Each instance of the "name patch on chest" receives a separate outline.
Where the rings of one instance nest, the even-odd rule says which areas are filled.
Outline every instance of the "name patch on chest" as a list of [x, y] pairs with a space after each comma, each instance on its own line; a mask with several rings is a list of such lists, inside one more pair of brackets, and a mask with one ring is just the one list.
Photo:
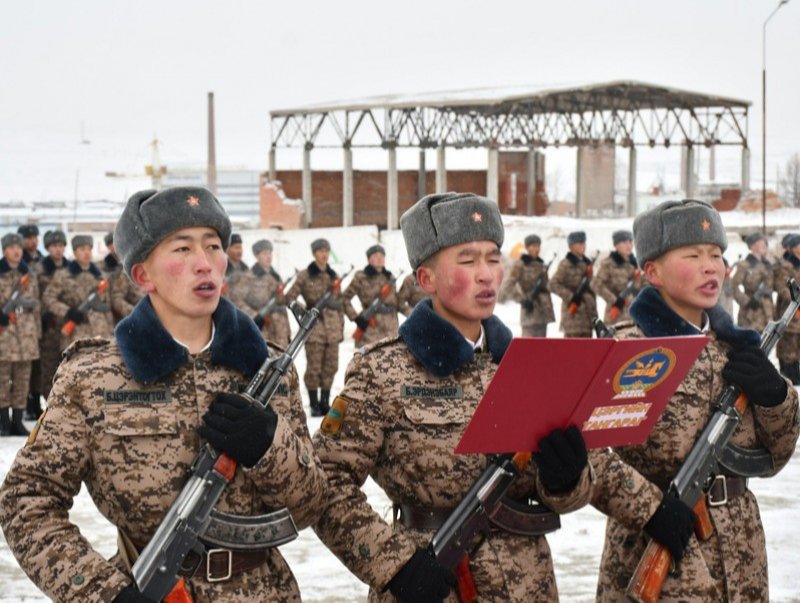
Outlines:
[[105, 404], [165, 404], [171, 402], [171, 392], [168, 390], [104, 390], [103, 395]]
[[429, 386], [407, 385], [405, 384], [401, 386], [401, 398], [427, 398], [450, 399], [463, 399], [463, 388], [459, 385], [448, 385], [433, 387]]

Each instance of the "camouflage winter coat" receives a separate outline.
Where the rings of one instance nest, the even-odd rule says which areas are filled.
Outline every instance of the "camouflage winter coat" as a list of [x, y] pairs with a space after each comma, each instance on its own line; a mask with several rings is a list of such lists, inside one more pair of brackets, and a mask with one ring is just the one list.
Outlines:
[[126, 317], [132, 312], [135, 305], [145, 296], [145, 292], [129, 278], [124, 271], [120, 271], [111, 286], [110, 298], [111, 300], [111, 306], [115, 316], [119, 319]]
[[22, 262], [15, 268], [11, 268], [4, 257], [0, 262], [0, 309], [8, 302], [24, 276], [28, 275], [26, 286], [20, 288], [20, 294], [17, 300], [17, 306], [13, 310], [15, 320], [5, 327], [1, 327], [0, 338], [0, 362], [16, 362], [31, 361], [39, 358], [39, 338], [41, 334], [40, 308], [38, 282], [35, 276], [26, 264]]
[[298, 296], [302, 296], [305, 304], [309, 309], [317, 304], [329, 290], [333, 288], [336, 282], [338, 285], [321, 313], [320, 320], [309, 336], [307, 343], [340, 343], [343, 339], [344, 315], [341, 288], [338, 275], [328, 265], [325, 271], [321, 271], [313, 261], [305, 270], [301, 271], [291, 288], [285, 294], [286, 303], [288, 304], [295, 300]]
[[591, 285], [591, 272], [588, 286], [577, 304], [575, 313], [571, 314], [569, 309], [572, 300], [578, 289], [579, 285], [591, 264], [590, 259], [585, 256], [579, 258], [570, 251], [565, 259], [561, 261], [554, 276], [550, 281], [550, 290], [562, 299], [560, 329], [567, 337], [592, 335], [593, 320], [597, 317], [596, 297]]
[[[766, 260], [761, 260], [750, 254], [744, 260], [738, 263], [736, 272], [732, 279], [734, 298], [739, 306], [738, 323], [741, 327], [754, 329], [760, 332], [773, 317], [774, 311], [774, 306], [772, 297], [774, 288], [774, 267]], [[754, 298], [758, 293], [759, 299]]]
[[[602, 260], [592, 282], [592, 287], [597, 294], [606, 301], [606, 306], [603, 321], [608, 324], [623, 320], [629, 317], [628, 309], [630, 304], [642, 285], [636, 258], [632, 254], [627, 260], [616, 251], [612, 251], [608, 257]], [[616, 318], [612, 318], [612, 309], [623, 291], [632, 279], [634, 287], [622, 301], [623, 306]]]
[[418, 284], [414, 273], [405, 276], [397, 296], [399, 312], [406, 316], [408, 316], [416, 305], [422, 300], [428, 297]]
[[[367, 265], [364, 270], [356, 272], [350, 283], [342, 294], [345, 312], [350, 320], [355, 320], [359, 313], [353, 306], [351, 301], [354, 296], [358, 297], [362, 309], [366, 309], [375, 298], [380, 296], [382, 288], [393, 279], [392, 273], [384, 269], [379, 273], [372, 266]], [[385, 299], [381, 299], [377, 312], [373, 315], [376, 325], [369, 327], [364, 333], [358, 345], [366, 345], [386, 337], [395, 336], [399, 325], [398, 318], [398, 304], [397, 293], [393, 283]]]
[[526, 254], [522, 254], [519, 260], [515, 262], [507, 278], [503, 283], [500, 295], [517, 302], [521, 302], [530, 297], [541, 277], [541, 285], [537, 294], [533, 300], [533, 307], [530, 311], [521, 305], [520, 312], [520, 321], [522, 327], [537, 325], [544, 325], [555, 321], [555, 317], [548, 282], [547, 266], [539, 257], [533, 258]]
[[[800, 284], [800, 259], [793, 254], [787, 252], [780, 261], [780, 268], [777, 279], [775, 283], [775, 288], [777, 292], [777, 302], [775, 308], [775, 318], [780, 317], [791, 302], [790, 290], [787, 285], [788, 279], [793, 278]], [[794, 320], [787, 326], [787, 332], [792, 333], [800, 333], [800, 320]]]

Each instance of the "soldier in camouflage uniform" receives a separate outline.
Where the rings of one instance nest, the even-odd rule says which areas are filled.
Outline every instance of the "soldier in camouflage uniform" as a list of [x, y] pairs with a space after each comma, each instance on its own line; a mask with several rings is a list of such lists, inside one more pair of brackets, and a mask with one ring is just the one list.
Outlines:
[[[38, 342], [40, 334], [40, 322], [38, 284], [28, 265], [22, 259], [23, 251], [21, 235], [10, 233], [2, 237], [2, 249], [3, 257], [0, 261], [0, 303], [3, 307], [18, 289], [17, 305], [7, 314], [0, 306], [0, 436], [29, 434], [23, 423], [23, 416], [29, 391], [32, 361], [39, 358]], [[19, 281], [27, 276], [27, 285], [22, 286]], [[9, 406], [12, 414], [9, 419]]]
[[113, 283], [111, 283], [111, 290], [110, 297], [112, 310], [115, 316], [121, 319], [129, 315], [133, 310], [136, 304], [146, 295], [144, 291], [129, 278], [123, 271], [119, 271]]
[[729, 314], [716, 305], [724, 272], [722, 253], [728, 244], [719, 214], [709, 205], [698, 201], [666, 202], [638, 216], [633, 224], [637, 255], [652, 286], [644, 289], [630, 307], [633, 321], [617, 324], [616, 338], [707, 335], [710, 339], [669, 402], [644, 444], [618, 448], [611, 452], [596, 450], [589, 454], [598, 476], [592, 503], [609, 517], [597, 591], [597, 601], [627, 601], [625, 590], [650, 537], [668, 549], [676, 563], [676, 570], [665, 577], [660, 601], [768, 601], [765, 539], [756, 499], [743, 477], [720, 476], [708, 490], [708, 508], [715, 533], [702, 543], [694, 535], [694, 514], [689, 507], [664, 491], [677, 472], [714, 411], [714, 405], [728, 382], [739, 386], [751, 401], [731, 442], [747, 448], [765, 447], [771, 453], [777, 473], [792, 456], [800, 430], [797, 393], [781, 376], [759, 348], [759, 333], [735, 327]]
[[[101, 260], [96, 262], [95, 264], [102, 274], [102, 277], [108, 281], [107, 292], [108, 290], [109, 300], [113, 300], [114, 285], [118, 277], [122, 272], [122, 268], [116, 253], [113, 240], [113, 232], [109, 232], [104, 237], [104, 243], [109, 252]], [[112, 308], [112, 314], [115, 324], [123, 317], [118, 315], [111, 304]]]
[[237, 279], [248, 272], [249, 268], [246, 263], [242, 261], [243, 251], [243, 245], [241, 235], [237, 233], [233, 233], [231, 237], [231, 242], [227, 250], [228, 262], [225, 273], [229, 291], [227, 297], [230, 297], [230, 291], [236, 283]]
[[[329, 480], [330, 492], [315, 529], [318, 536], [357, 577], [371, 586], [369, 601], [457, 601], [450, 593], [456, 577], [425, 550], [435, 532], [488, 464], [486, 455], [455, 455], [454, 449], [512, 338], [511, 332], [492, 314], [502, 278], [500, 251], [504, 229], [496, 203], [469, 193], [426, 196], [403, 215], [401, 224], [411, 265], [430, 299], [417, 305], [396, 336], [359, 349], [348, 367], [345, 386], [313, 440]], [[555, 601], [558, 597], [549, 549], [542, 532], [523, 535], [493, 529], [469, 559], [466, 573], [472, 573], [479, 601]], [[511, 496], [518, 500], [537, 495], [554, 510], [565, 511], [587, 503], [591, 493], [591, 479], [582, 438], [575, 428], [550, 434], [542, 452], [512, 487]], [[369, 505], [360, 487], [370, 475], [384, 490], [394, 504], [394, 522], [390, 525]], [[550, 442], [563, 451], [564, 465], [553, 472], [558, 457]]]
[[79, 235], [72, 238], [71, 243], [75, 259], [69, 262], [66, 270], [57, 271], [42, 297], [42, 303], [45, 311], [52, 315], [55, 321], [56, 327], [59, 331], [66, 322], [71, 321], [76, 325], [71, 335], [61, 334], [61, 346], [64, 350], [73, 342], [81, 338], [98, 336], [103, 337], [110, 337], [115, 329], [107, 289], [100, 294], [96, 306], [85, 313], [77, 308], [97, 289], [103, 279], [101, 272], [91, 260], [93, 243], [92, 236]]
[[38, 248], [39, 228], [34, 224], [27, 224], [19, 227], [18, 232], [23, 239], [23, 251], [22, 260], [31, 268], [44, 257]]
[[[775, 284], [777, 293], [777, 303], [775, 309], [775, 317], [780, 316], [791, 301], [790, 291], [787, 285], [787, 280], [792, 277], [800, 283], [800, 235], [794, 234], [785, 239], [785, 243], [787, 250], [779, 262], [780, 268]], [[800, 320], [794, 320], [789, 324], [784, 336], [777, 342], [776, 351], [782, 373], [791, 380], [794, 385], [800, 385]]]
[[340, 278], [328, 263], [330, 252], [330, 243], [325, 239], [317, 239], [311, 243], [311, 249], [314, 259], [305, 270], [301, 271], [291, 288], [284, 294], [287, 305], [302, 295], [307, 308], [315, 306], [329, 291], [333, 294], [321, 310], [319, 323], [309, 337], [305, 345], [307, 364], [304, 381], [309, 393], [311, 416], [324, 416], [329, 409], [330, 391], [334, 377], [338, 369], [339, 345], [343, 338], [344, 314]]
[[[38, 248], [40, 229], [34, 224], [27, 224], [19, 227], [17, 231], [22, 238], [22, 260], [33, 272], [43, 257]], [[35, 359], [31, 365], [29, 391], [27, 395], [25, 419], [36, 420], [41, 413], [40, 401], [41, 393], [40, 387], [41, 377], [41, 368], [40, 359]]]
[[767, 244], [762, 234], [758, 232], [747, 236], [745, 240], [750, 251], [746, 258], [738, 263], [737, 270], [732, 280], [734, 297], [739, 306], [738, 325], [742, 327], [762, 331], [769, 321], [773, 318], [774, 308], [772, 296], [774, 288], [774, 268], [767, 258]]
[[[253, 318], [267, 340], [275, 343], [284, 348], [288, 345], [291, 336], [289, 316], [284, 300], [283, 290], [284, 284], [282, 278], [272, 266], [273, 245], [270, 240], [262, 239], [253, 244], [252, 250], [257, 261], [250, 270], [238, 279], [231, 293], [231, 300], [241, 309]], [[274, 297], [275, 304], [269, 314], [263, 317], [258, 312], [272, 302]]]
[[[547, 331], [547, 324], [555, 321], [551, 295], [548, 285], [548, 267], [539, 256], [541, 241], [539, 236], [533, 234], [525, 237], [524, 242], [527, 253], [523, 253], [513, 266], [509, 277], [504, 281], [501, 291], [501, 297], [506, 297], [520, 303], [520, 320], [523, 337], [546, 337]], [[541, 283], [535, 297], [532, 296], [541, 278]]]
[[560, 329], [566, 337], [591, 337], [593, 332], [593, 320], [597, 318], [596, 297], [591, 285], [587, 286], [581, 296], [577, 295], [582, 279], [588, 274], [591, 283], [592, 261], [584, 255], [586, 247], [586, 232], [578, 231], [569, 234], [567, 240], [570, 250], [564, 260], [560, 262], [554, 276], [550, 281], [550, 290], [562, 299]]
[[[592, 287], [597, 294], [606, 301], [606, 306], [603, 320], [608, 325], [628, 318], [628, 307], [641, 287], [641, 273], [638, 267], [636, 258], [633, 253], [633, 240], [631, 231], [620, 230], [613, 233], [612, 238], [614, 249], [609, 256], [600, 262], [599, 268], [592, 282]], [[623, 296], [624, 291], [631, 281], [634, 287]]]
[[397, 295], [398, 305], [398, 311], [407, 317], [417, 304], [428, 296], [416, 281], [416, 276], [412, 273], [405, 277], [399, 290]]
[[[356, 342], [360, 345], [367, 345], [385, 337], [395, 336], [399, 325], [398, 318], [398, 305], [397, 292], [392, 282], [393, 274], [385, 268], [385, 249], [380, 245], [373, 245], [366, 250], [368, 264], [364, 269], [356, 272], [350, 283], [343, 293], [343, 299], [345, 312], [349, 319], [355, 322], [362, 337]], [[389, 284], [390, 288], [385, 298], [381, 299], [378, 309], [373, 317], [374, 325], [355, 310], [351, 301], [353, 297], [357, 295], [363, 311], [370, 305], [376, 297], [381, 296], [383, 287]]]
[[[117, 328], [115, 340], [102, 337], [81, 340], [69, 348], [58, 372], [47, 409], [26, 446], [20, 450], [0, 491], [0, 521], [9, 545], [23, 569], [46, 595], [57, 601], [140, 603], [148, 602], [131, 582], [130, 559], [149, 541], [186, 480], [193, 459], [205, 441], [234, 458], [241, 465], [216, 505], [219, 510], [251, 517], [286, 506], [300, 529], [314, 518], [327, 485], [310, 441], [298, 392], [298, 376], [292, 367], [266, 410], [237, 394], [275, 348], [269, 348], [251, 320], [220, 296], [226, 262], [224, 250], [230, 235], [230, 221], [218, 201], [206, 189], [186, 187], [136, 193], [129, 201], [117, 226], [116, 242], [127, 273], [149, 294]], [[204, 551], [197, 574], [185, 580], [194, 602], [301, 601], [295, 579], [277, 548], [242, 550], [223, 549], [212, 557]], [[106, 560], [93, 549], [66, 515], [83, 481], [101, 513], [118, 528], [123, 551]]]

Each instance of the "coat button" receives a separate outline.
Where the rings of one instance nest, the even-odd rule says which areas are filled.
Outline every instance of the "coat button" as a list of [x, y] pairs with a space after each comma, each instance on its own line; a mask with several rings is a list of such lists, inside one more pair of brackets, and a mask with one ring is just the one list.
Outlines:
[[304, 454], [301, 456], [301, 460], [304, 465], [309, 465], [311, 461], [311, 460], [309, 456], [310, 455]]
[[74, 576], [73, 575], [72, 582], [74, 585], [81, 585], [84, 583], [85, 579], [83, 575], [79, 574], [78, 574]]
[[362, 558], [368, 558], [370, 555], [370, 551], [368, 545], [364, 544], [361, 544], [359, 548], [359, 552]]

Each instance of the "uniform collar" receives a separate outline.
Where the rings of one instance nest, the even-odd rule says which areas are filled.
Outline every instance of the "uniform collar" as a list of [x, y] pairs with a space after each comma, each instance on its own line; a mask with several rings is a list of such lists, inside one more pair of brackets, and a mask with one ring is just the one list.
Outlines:
[[112, 272], [119, 266], [119, 262], [115, 256], [109, 253], [105, 257], [103, 261], [105, 267], [108, 271]]
[[[431, 299], [425, 299], [416, 305], [410, 316], [399, 328], [399, 334], [413, 356], [429, 371], [438, 377], [445, 377], [450, 375], [473, 359], [475, 352], [474, 344], [466, 339], [453, 324], [434, 313]], [[495, 363], [499, 363], [512, 338], [512, 333], [497, 317], [492, 316], [482, 322], [482, 329], [485, 334], [486, 343]]]
[[638, 267], [637, 261], [634, 255], [635, 254], [631, 254], [627, 260], [618, 252], [615, 250], [610, 252], [610, 256], [617, 265], [624, 265], [626, 262], [631, 264], [635, 267]]
[[22, 274], [28, 274], [29, 270], [28, 266], [24, 260], [21, 260], [17, 267], [13, 270], [6, 260], [3, 256], [0, 260], [0, 274], [15, 270]]
[[[151, 383], [175, 371], [189, 360], [188, 349], [169, 334], [156, 315], [149, 297], [145, 297], [135, 308], [129, 316], [120, 321], [115, 330], [115, 336], [125, 365], [136, 380], [142, 383]], [[220, 298], [219, 304], [212, 317], [214, 325], [210, 346], [212, 363], [237, 370], [249, 377], [255, 374], [268, 355], [267, 346], [255, 323], [225, 298]]]
[[535, 262], [543, 263], [543, 260], [539, 257], [534, 258], [528, 254], [524, 253], [519, 257], [523, 264], [529, 265]]
[[57, 266], [51, 255], [49, 255], [43, 259], [40, 264], [47, 274], [53, 274], [56, 270], [61, 269], [67, 267], [67, 263], [63, 259], [61, 266]]
[[69, 271], [73, 276], [77, 276], [84, 272], [89, 272], [98, 279], [103, 278], [99, 270], [95, 264], [90, 262], [88, 267], [86, 270], [82, 269], [80, 265], [74, 259], [67, 264]]
[[[310, 277], [316, 277], [324, 272], [320, 270], [316, 263], [312, 261], [309, 265], [307, 269]], [[331, 279], [337, 278], [337, 274], [330, 266], [326, 264], [325, 271]]]

